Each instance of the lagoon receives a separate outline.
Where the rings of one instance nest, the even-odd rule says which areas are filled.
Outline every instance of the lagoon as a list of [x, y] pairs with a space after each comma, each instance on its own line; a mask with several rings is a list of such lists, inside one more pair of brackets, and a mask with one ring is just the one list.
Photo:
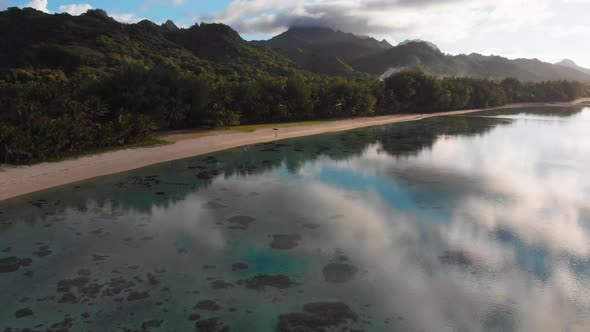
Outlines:
[[90, 331], [130, 330], [161, 331], [345, 331], [587, 331], [590, 327], [590, 178], [585, 174], [590, 161], [590, 108], [565, 110], [533, 109], [492, 111], [460, 116], [450, 116], [247, 146], [100, 178], [0, 202], [0, 330], [20, 329]]

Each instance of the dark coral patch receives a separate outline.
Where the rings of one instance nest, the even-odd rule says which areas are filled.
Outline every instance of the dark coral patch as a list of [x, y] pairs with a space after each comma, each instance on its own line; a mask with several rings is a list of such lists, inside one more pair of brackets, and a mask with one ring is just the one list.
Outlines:
[[149, 293], [145, 292], [141, 292], [133, 291], [128, 294], [127, 299], [129, 301], [133, 301], [145, 299], [149, 297]]
[[89, 277], [91, 271], [85, 270], [77, 271], [80, 276], [75, 278], [62, 280], [58, 282], [57, 288], [57, 292], [63, 293], [58, 302], [61, 303], [69, 303], [73, 304], [82, 303], [88, 303], [91, 299], [95, 299], [101, 292], [105, 285], [106, 284], [99, 284], [91, 281]]
[[132, 176], [127, 178], [127, 181], [120, 182], [114, 185], [120, 188], [138, 187], [143, 188], [149, 188], [156, 185], [160, 183], [161, 181], [157, 179], [159, 177], [156, 175], [152, 175], [148, 176]]
[[161, 320], [157, 320], [153, 319], [155, 320], [151, 320], [144, 322], [143, 322], [141, 326], [143, 330], [147, 330], [151, 328], [155, 328], [160, 327], [163, 323], [165, 321]]
[[291, 313], [279, 316], [277, 331], [284, 332], [307, 331], [347, 331], [351, 330], [347, 325], [357, 322], [358, 317], [346, 304], [337, 302], [332, 303], [326, 302], [324, 303], [314, 303], [306, 304], [303, 308], [303, 312], [299, 312]]
[[194, 313], [190, 315], [189, 314], [188, 320], [192, 321], [196, 321], [200, 319], [200, 315], [198, 313]]
[[87, 276], [87, 277], [91, 275], [91, 271], [87, 269], [79, 269], [77, 272], [78, 275], [83, 276]]
[[19, 270], [20, 267], [24, 267], [29, 266], [32, 262], [33, 261], [29, 258], [20, 258], [12, 256], [13, 257], [9, 257], [1, 259], [0, 260], [0, 273], [6, 273], [13, 272]]
[[465, 252], [461, 251], [447, 251], [444, 255], [439, 257], [439, 258], [443, 263], [453, 265], [464, 266], [468, 266], [473, 265], [473, 261]]
[[38, 257], [42, 258], [52, 254], [52, 252], [47, 245], [42, 245], [44, 246], [40, 246], [37, 251], [36, 251], [32, 253]]
[[66, 279], [59, 281], [57, 287], [58, 285], [57, 291], [60, 292], [68, 292], [72, 290], [73, 289], [77, 289], [81, 288], [90, 282], [90, 278], [86, 276], [81, 276], [71, 279]]
[[306, 223], [308, 224], [304, 224], [303, 227], [307, 229], [313, 229], [311, 230], [319, 228], [320, 226], [319, 224], [311, 223]]
[[33, 314], [32, 310], [29, 308], [18, 309], [14, 314], [14, 316], [18, 319], [30, 316], [34, 315]]
[[212, 209], [213, 210], [226, 208], [228, 207], [220, 203], [213, 201], [211, 201], [204, 204], [204, 208], [208, 209]]
[[353, 279], [357, 273], [358, 269], [352, 265], [341, 263], [332, 263], [334, 264], [329, 264], [324, 267], [322, 271], [324, 276], [325, 280], [332, 283], [344, 283], [349, 281]]
[[97, 262], [98, 261], [103, 261], [110, 257], [107, 255], [93, 254], [92, 257], [93, 261]]
[[213, 317], [215, 318], [211, 318], [204, 320], [197, 321], [195, 324], [195, 331], [198, 332], [229, 332], [230, 330], [228, 326], [224, 325], [220, 318]]
[[122, 278], [115, 278], [110, 280], [107, 284], [107, 288], [103, 291], [103, 295], [110, 296], [118, 295], [119, 294], [123, 292], [132, 289], [130, 288], [134, 286], [134, 282], [128, 281]]
[[147, 275], [146, 275], [150, 284], [154, 286], [160, 284], [160, 280], [159, 280], [151, 273], [147, 273]]
[[279, 250], [289, 250], [294, 248], [298, 246], [301, 239], [301, 235], [297, 234], [278, 234], [273, 236], [273, 240], [270, 244], [271, 248]]
[[70, 331], [70, 330], [72, 327], [74, 319], [65, 317], [62, 321], [55, 323], [50, 326], [51, 328], [52, 329], [48, 331]]
[[254, 222], [255, 222], [256, 219], [252, 217], [248, 216], [235, 216], [228, 219], [228, 222], [232, 224], [232, 226], [230, 226], [230, 229], [247, 230], [250, 224]]
[[203, 300], [199, 302], [194, 306], [194, 309], [209, 311], [217, 311], [221, 308], [220, 307], [215, 301], [211, 300]]
[[214, 289], [227, 289], [234, 288], [234, 285], [223, 280], [214, 280], [216, 281], [212, 282], [211, 287]]
[[298, 284], [294, 282], [287, 276], [283, 275], [259, 275], [252, 278], [238, 281], [238, 284], [243, 286], [249, 289], [255, 290], [262, 291], [269, 287], [281, 289], [285, 289], [290, 288]]
[[72, 293], [65, 293], [61, 296], [63, 297], [57, 302], [60, 303], [66, 303], [75, 304], [79, 303], [79, 299]]
[[236, 271], [247, 270], [249, 268], [248, 264], [239, 262], [241, 263], [236, 263], [232, 264], [232, 271]]

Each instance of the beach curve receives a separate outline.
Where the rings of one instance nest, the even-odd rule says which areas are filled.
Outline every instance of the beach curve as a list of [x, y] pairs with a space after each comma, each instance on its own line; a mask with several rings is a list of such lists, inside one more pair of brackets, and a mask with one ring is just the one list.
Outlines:
[[571, 102], [543, 103], [525, 103], [513, 104], [487, 109], [477, 109], [426, 114], [408, 114], [381, 116], [340, 120], [322, 124], [307, 126], [298, 126], [282, 128], [278, 132], [270, 128], [259, 129], [253, 132], [220, 134], [181, 140], [170, 145], [142, 148], [125, 149], [55, 162], [46, 162], [32, 165], [18, 166], [0, 165], [0, 201], [6, 200], [35, 192], [94, 178], [128, 171], [156, 164], [187, 158], [246, 145], [261, 143], [284, 139], [327, 133], [408, 121], [416, 121], [433, 117], [452, 115], [459, 115], [494, 109], [525, 108], [538, 107], [570, 107], [585, 103], [590, 103], [590, 98], [584, 98]]

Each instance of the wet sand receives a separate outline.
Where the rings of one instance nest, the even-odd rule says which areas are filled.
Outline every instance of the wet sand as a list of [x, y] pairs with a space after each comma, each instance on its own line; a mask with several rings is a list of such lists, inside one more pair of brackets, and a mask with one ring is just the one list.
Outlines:
[[[454, 111], [420, 115], [415, 114], [383, 116], [340, 120], [323, 124], [282, 128], [276, 131], [271, 128], [266, 128], [247, 133], [235, 133], [219, 134], [219, 130], [214, 135], [181, 140], [169, 145], [146, 148], [138, 148], [121, 150], [56, 162], [41, 163], [33, 165], [21, 166], [0, 165], [0, 201], [47, 189], [93, 178], [127, 171], [165, 162], [191, 157], [245, 145], [261, 143], [283, 139], [292, 138], [380, 125], [408, 121], [416, 121], [433, 117], [448, 115], [458, 115], [488, 110], [491, 109], [471, 109], [473, 110]], [[544, 107], [569, 107], [577, 105], [590, 103], [590, 97], [571, 102], [561, 103], [530, 103], [512, 104], [492, 109]]]

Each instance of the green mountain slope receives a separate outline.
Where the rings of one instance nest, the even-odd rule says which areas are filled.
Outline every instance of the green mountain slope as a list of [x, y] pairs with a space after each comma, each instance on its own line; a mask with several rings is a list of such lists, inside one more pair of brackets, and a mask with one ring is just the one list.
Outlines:
[[370, 37], [363, 37], [352, 34], [321, 27], [302, 27], [300, 28], [293, 28], [267, 41], [257, 41], [252, 43], [259, 46], [264, 46], [281, 53], [305, 69], [318, 73], [332, 75], [352, 75], [354, 70], [349, 63], [361, 57], [379, 53], [390, 48], [390, 44], [385, 41], [380, 42]]
[[367, 73], [378, 76], [383, 76], [405, 69], [422, 69], [433, 74], [447, 76], [462, 76], [501, 79], [513, 77], [523, 80], [537, 81], [552, 80], [567, 80], [590, 81], [590, 73], [577, 66], [556, 65], [535, 60], [523, 59], [512, 60], [498, 56], [485, 56], [478, 54], [452, 56], [443, 53], [433, 44], [425, 41], [415, 40], [406, 41], [394, 47], [385, 41], [380, 42], [376, 40], [326, 28], [294, 28], [267, 41], [256, 41], [255, 45], [268, 47], [286, 56], [303, 68], [316, 73], [349, 76], [361, 73]]
[[590, 82], [590, 75], [572, 68], [550, 64], [536, 59], [520, 59], [512, 60], [498, 56], [487, 56], [476, 54], [451, 56], [443, 53], [424, 42], [410, 42], [392, 48], [384, 52], [363, 57], [351, 63], [351, 66], [357, 70], [377, 75], [381, 75], [389, 71], [397, 69], [421, 68], [433, 74], [449, 76], [458, 76], [500, 79], [512, 77], [527, 81], [568, 80]]
[[578, 65], [573, 61], [569, 59], [565, 59], [557, 63], [556, 64], [556, 65], [571, 68], [584, 73], [589, 74], [590, 74], [590, 69], [582, 67]]
[[101, 10], [92, 10], [79, 16], [64, 14], [49, 15], [32, 9], [12, 8], [0, 13], [0, 69], [19, 68], [38, 68], [61, 69], [67, 72], [73, 71], [82, 67], [100, 73], [122, 65], [137, 64], [151, 67], [158, 64], [164, 64], [195, 73], [210, 72], [229, 74], [233, 72], [255, 76], [265, 74], [286, 75], [296, 70], [289, 60], [276, 53], [256, 47], [245, 41], [230, 27], [220, 24], [207, 24], [195, 25], [188, 29], [178, 29], [171, 21], [161, 26], [146, 20], [135, 24], [126, 24], [120, 23], [109, 17]]

